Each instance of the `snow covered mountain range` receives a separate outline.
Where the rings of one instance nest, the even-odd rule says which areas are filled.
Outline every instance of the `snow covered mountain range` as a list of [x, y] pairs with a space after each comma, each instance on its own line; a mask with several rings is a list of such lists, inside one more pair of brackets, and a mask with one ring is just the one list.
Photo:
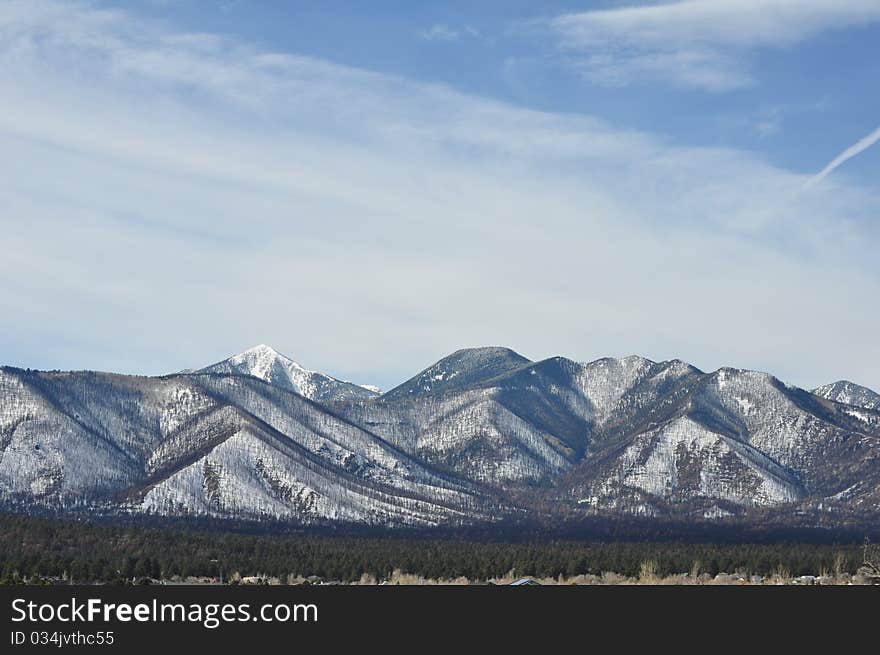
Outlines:
[[648, 516], [693, 521], [739, 520], [804, 525], [880, 525], [880, 394], [849, 382], [832, 383], [811, 392], [787, 385], [767, 373], [725, 368], [707, 374], [682, 361], [654, 362], [637, 356], [582, 363], [560, 357], [534, 362], [506, 348], [476, 348], [453, 353], [387, 393], [309, 371], [265, 345], [204, 368], [155, 378], [92, 372], [44, 372], [5, 367], [0, 370], [0, 508], [14, 511], [283, 521], [295, 524], [351, 523], [378, 526], [456, 526], [526, 518], [552, 523], [592, 516]]

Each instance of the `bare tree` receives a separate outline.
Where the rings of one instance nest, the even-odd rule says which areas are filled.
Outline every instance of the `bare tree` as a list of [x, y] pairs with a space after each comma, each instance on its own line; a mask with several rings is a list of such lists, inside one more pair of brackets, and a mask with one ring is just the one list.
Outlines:
[[863, 551], [863, 563], [859, 573], [871, 579], [873, 583], [880, 584], [880, 546], [870, 543], [870, 540], [866, 538]]

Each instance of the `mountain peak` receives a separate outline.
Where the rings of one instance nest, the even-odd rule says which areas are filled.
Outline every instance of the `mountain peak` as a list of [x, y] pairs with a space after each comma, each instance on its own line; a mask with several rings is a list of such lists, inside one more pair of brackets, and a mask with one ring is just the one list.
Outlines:
[[277, 376], [273, 372], [282, 373], [295, 371], [300, 377], [304, 374], [314, 374], [313, 370], [309, 371], [290, 358], [280, 353], [272, 347], [265, 344], [259, 344], [223, 361], [228, 362], [239, 371], [270, 382]]
[[198, 373], [220, 373], [246, 375], [258, 378], [276, 386], [293, 391], [311, 400], [322, 401], [366, 399], [379, 395], [368, 387], [364, 387], [340, 380], [319, 372], [309, 370], [266, 344], [259, 344], [227, 359], [202, 369]]
[[460, 349], [446, 357], [461, 357], [465, 356], [480, 357], [504, 357], [509, 356], [522, 359], [524, 361], [528, 361], [526, 358], [520, 355], [510, 348], [501, 346], [484, 346], [480, 347], [473, 347]]
[[811, 391], [815, 395], [833, 401], [869, 409], [880, 410], [880, 394], [866, 387], [847, 380], [839, 380], [839, 381], [824, 385]]
[[509, 348], [494, 346], [460, 349], [438, 361], [412, 378], [385, 394], [385, 398], [399, 398], [463, 388], [492, 378], [496, 376], [532, 362]]
[[267, 344], [259, 344], [231, 357], [230, 359], [254, 357], [259, 357], [280, 359], [293, 362], [293, 360]]
[[270, 354], [278, 356], [283, 356], [274, 348], [266, 344], [259, 344], [255, 346], [244, 351], [240, 354], [254, 353], [265, 354]]

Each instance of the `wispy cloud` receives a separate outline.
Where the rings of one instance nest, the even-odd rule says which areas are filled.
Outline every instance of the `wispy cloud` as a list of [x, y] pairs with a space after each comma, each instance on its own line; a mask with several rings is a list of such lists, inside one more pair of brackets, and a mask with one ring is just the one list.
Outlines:
[[620, 85], [648, 81], [655, 81], [719, 92], [749, 86], [755, 82], [749, 67], [749, 54], [756, 49], [782, 47], [805, 41], [822, 32], [880, 21], [880, 4], [875, 0], [682, 0], [645, 6], [634, 6], [561, 15], [549, 22], [564, 48], [577, 56], [576, 63], [587, 76], [598, 83]]
[[461, 35], [460, 31], [452, 28], [445, 24], [434, 24], [431, 27], [420, 32], [422, 38], [429, 41], [456, 41]]
[[876, 264], [880, 200], [873, 192], [845, 184], [800, 191], [807, 177], [771, 165], [747, 151], [677, 146], [658, 136], [617, 126], [590, 116], [530, 111], [428, 84], [263, 49], [226, 37], [177, 33], [121, 12], [97, 11], [89, 5], [38, 1], [0, 4], [0, 200], [4, 255], [0, 260], [0, 351], [8, 363], [54, 367], [91, 367], [156, 372], [208, 363], [254, 342], [266, 342], [339, 375], [389, 386], [439, 354], [467, 345], [505, 343], [536, 357], [562, 353], [581, 358], [638, 351], [653, 357], [684, 356], [707, 368], [727, 363], [767, 368], [806, 385], [849, 376], [880, 386], [876, 326], [880, 321], [880, 280]]
[[880, 126], [878, 128], [846, 149], [836, 157], [824, 168], [817, 174], [807, 182], [806, 187], [808, 188], [819, 184], [835, 170], [847, 161], [860, 154], [880, 141]]
[[762, 139], [778, 134], [782, 128], [782, 110], [778, 107], [774, 107], [763, 111], [753, 120], [752, 125], [754, 132]]
[[471, 37], [475, 38], [480, 36], [480, 31], [469, 25], [465, 25], [459, 28], [454, 28], [442, 23], [432, 25], [430, 28], [421, 31], [419, 36], [428, 41], [457, 41], [462, 38], [467, 37]]

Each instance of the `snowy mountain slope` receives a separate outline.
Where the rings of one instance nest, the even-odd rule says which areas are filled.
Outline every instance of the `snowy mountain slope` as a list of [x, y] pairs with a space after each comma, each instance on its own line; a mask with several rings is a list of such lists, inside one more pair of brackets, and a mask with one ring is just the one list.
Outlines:
[[[649, 513], [654, 510], [645, 492], [665, 501], [683, 499], [677, 471], [684, 469], [699, 475], [700, 485], [684, 486], [688, 499], [699, 502], [714, 498], [738, 505], [776, 505], [831, 495], [865, 477], [879, 455], [880, 414], [866, 423], [858, 423], [844, 413], [815, 401], [808, 392], [787, 386], [767, 374], [735, 369], [721, 369], [711, 374], [688, 374], [681, 384], [648, 403], [648, 419], [626, 420], [639, 415], [643, 400], [630, 393], [629, 411], [620, 411], [612, 424], [599, 425], [597, 443], [606, 447], [587, 457], [568, 477], [572, 493], [589, 506], [618, 507], [623, 502]], [[731, 489], [751, 489], [748, 494], [731, 494]], [[624, 465], [636, 460], [645, 470]], [[658, 414], [658, 404], [666, 408]]]
[[367, 486], [348, 484], [342, 493], [339, 471], [309, 466], [308, 460], [298, 461], [288, 453], [278, 449], [256, 428], [242, 428], [196, 461], [153, 485], [146, 491], [138, 509], [167, 516], [207, 516], [255, 519], [291, 520], [301, 523], [340, 521], [390, 526], [407, 525], [433, 525], [472, 520], [469, 515], [425, 499], [394, 496]]
[[154, 378], [86, 372], [62, 373], [0, 368], [0, 508], [288, 521], [299, 524], [346, 522], [388, 526], [469, 524], [539, 514], [545, 519], [622, 513], [702, 520], [730, 516], [787, 522], [806, 516], [821, 524], [880, 520], [880, 411], [840, 401], [866, 399], [848, 386], [810, 394], [763, 373], [726, 367], [707, 374], [680, 360], [656, 362], [636, 356], [583, 363], [560, 357], [533, 362], [505, 348], [467, 349], [451, 354], [384, 396], [305, 370], [268, 348], [258, 348], [201, 371]]
[[863, 408], [880, 411], [880, 394], [866, 387], [847, 381], [840, 381], [822, 386], [813, 390], [812, 393], [820, 397], [837, 402]]
[[457, 480], [439, 475], [425, 467], [421, 462], [362, 428], [328, 412], [321, 405], [311, 402], [296, 394], [250, 379], [241, 379], [235, 376], [196, 376], [192, 381], [225, 404], [243, 411], [249, 416], [293, 440], [309, 452], [360, 478], [406, 491], [441, 497], [472, 491], [469, 485]]
[[[369, 433], [334, 416], [302, 396], [249, 377], [199, 374], [146, 378], [90, 373], [55, 374], [3, 369], [0, 375], [0, 501], [9, 506], [28, 505], [70, 511], [77, 507], [186, 516], [204, 514], [237, 518], [275, 518], [307, 522], [350, 519], [368, 523], [424, 525], [475, 520], [494, 502], [486, 494], [466, 483], [433, 471]], [[227, 500], [211, 506], [214, 496]]]
[[[562, 360], [533, 363], [524, 363], [505, 358], [505, 366], [492, 368], [480, 375], [471, 368], [450, 378], [456, 383], [433, 393], [422, 392], [389, 393], [371, 402], [333, 406], [353, 422], [364, 426], [400, 448], [434, 465], [478, 483], [500, 486], [508, 483], [543, 480], [567, 468], [582, 452], [588, 427], [583, 417], [587, 411], [567, 386], [569, 378]], [[448, 359], [426, 370], [435, 371], [442, 367], [452, 374]]]
[[222, 361], [194, 372], [199, 373], [217, 373], [249, 375], [295, 392], [307, 398], [320, 402], [326, 402], [336, 400], [355, 400], [368, 399], [378, 395], [378, 388], [368, 385], [362, 386], [336, 379], [322, 373], [308, 370], [289, 358], [279, 353], [269, 346], [261, 344]]
[[619, 455], [606, 461], [601, 474], [583, 491], [584, 495], [578, 502], [605, 509], [616, 508], [630, 496], [627, 491], [636, 490], [668, 500], [690, 501], [696, 498], [726, 501], [738, 505], [771, 505], [799, 500], [803, 493], [794, 476], [758, 451], [736, 440], [711, 430], [690, 418], [682, 416], [662, 426], [636, 436]]
[[657, 406], [672, 377], [670, 370], [680, 368], [682, 375], [697, 371], [691, 367], [653, 363], [638, 357], [581, 364], [560, 356], [538, 362], [520, 362], [491, 370], [487, 375], [474, 375], [466, 358], [467, 371], [457, 376], [449, 357], [426, 370], [430, 372], [442, 369], [458, 382], [434, 393], [388, 394], [372, 402], [341, 405], [338, 410], [401, 448], [474, 481], [497, 486], [526, 481], [546, 481], [580, 462], [605, 424], [623, 412], [617, 411], [633, 402], [626, 394], [639, 386], [643, 405]]
[[67, 504], [86, 503], [95, 498], [105, 498], [137, 474], [137, 463], [123, 445], [95, 431], [78, 419], [76, 413], [68, 415], [33, 376], [17, 374], [15, 370], [1, 369], [0, 374], [0, 498], [7, 503], [23, 504], [63, 503]]
[[341, 467], [309, 451], [294, 440], [234, 408], [230, 413], [234, 427], [231, 433], [185, 464], [154, 480], [135, 496], [132, 509], [169, 516], [208, 516], [259, 519], [290, 520], [300, 523], [339, 521], [384, 525], [434, 525], [473, 521], [479, 510], [467, 493], [426, 483], [408, 483], [388, 476], [377, 482]]
[[400, 401], [378, 401], [351, 404], [344, 408], [334, 407], [352, 422], [365, 426], [387, 442], [434, 467], [479, 483], [495, 485], [507, 482], [542, 478], [564, 465], [564, 458], [547, 444], [546, 437], [537, 428], [513, 415], [495, 400], [492, 391], [466, 390], [439, 398], [425, 397]]

